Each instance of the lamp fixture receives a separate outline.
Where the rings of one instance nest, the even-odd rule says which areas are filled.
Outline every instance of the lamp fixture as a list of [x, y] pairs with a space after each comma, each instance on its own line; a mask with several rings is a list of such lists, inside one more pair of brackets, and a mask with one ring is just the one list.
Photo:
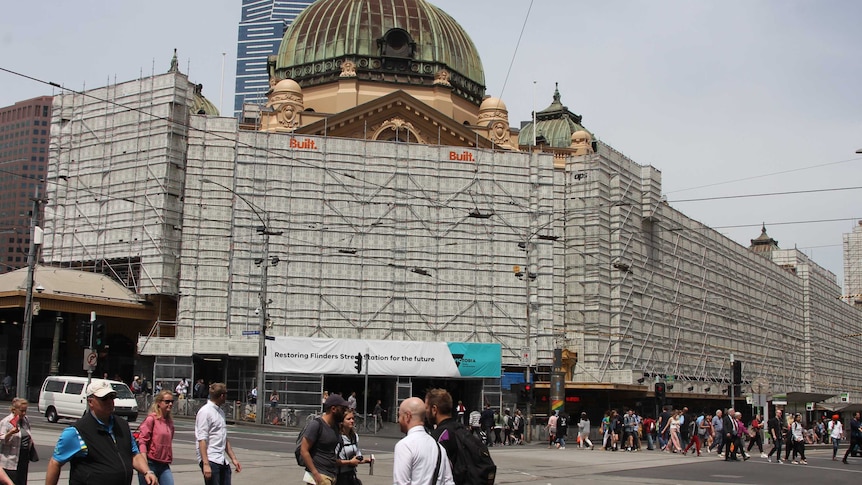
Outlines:
[[645, 379], [646, 378], [642, 377], [638, 379], [637, 378], [637, 382], [640, 384], [643, 384], [645, 380]]
[[704, 392], [708, 392], [707, 393], [711, 391], [711, 387], [706, 387], [705, 389], [704, 387]]
[[694, 390], [694, 386], [690, 386], [686, 389], [690, 392], [692, 392]]

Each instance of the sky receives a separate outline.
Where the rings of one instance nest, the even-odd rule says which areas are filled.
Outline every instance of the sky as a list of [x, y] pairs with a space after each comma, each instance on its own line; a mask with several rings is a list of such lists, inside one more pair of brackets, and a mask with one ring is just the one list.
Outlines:
[[[583, 125], [598, 138], [641, 165], [652, 165], [662, 172], [663, 192], [672, 206], [745, 246], [759, 235], [762, 223], [781, 248], [797, 248], [843, 281], [842, 237], [862, 220], [862, 155], [854, 153], [862, 147], [862, 2], [854, 0], [615, 0], [599, 2], [572, 0], [432, 0], [461, 24], [476, 45], [484, 66], [488, 95], [501, 97], [508, 106], [511, 126], [531, 118], [531, 111], [549, 106], [557, 82], [565, 106], [583, 117]], [[232, 112], [239, 0], [200, 0], [131, 2], [111, 0], [9, 2], [0, 18], [0, 67], [22, 75], [0, 71], [0, 107], [37, 96], [56, 94], [59, 90], [39, 81], [50, 81], [72, 89], [93, 88], [167, 71], [175, 47], [181, 68], [225, 114]], [[739, 197], [782, 192], [795, 194]]]

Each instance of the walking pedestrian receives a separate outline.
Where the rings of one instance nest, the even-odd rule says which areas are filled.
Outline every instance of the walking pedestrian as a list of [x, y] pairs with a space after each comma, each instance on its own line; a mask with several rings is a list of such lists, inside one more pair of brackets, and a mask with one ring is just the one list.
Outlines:
[[856, 412], [849, 425], [850, 431], [850, 444], [842, 460], [844, 464], [848, 464], [847, 458], [855, 447], [862, 446], [862, 413]]
[[557, 448], [561, 449], [565, 449], [567, 433], [568, 431], [568, 415], [564, 411], [560, 411], [557, 420], [556, 426]]
[[234, 452], [227, 435], [225, 414], [221, 407], [226, 401], [228, 395], [225, 383], [214, 383], [209, 386], [209, 400], [197, 413], [195, 421], [195, 438], [197, 442], [196, 453], [198, 462], [202, 472], [205, 485], [231, 485], [231, 462], [238, 474], [243, 469]]
[[27, 483], [29, 465], [30, 461], [35, 461], [35, 445], [32, 438], [30, 423], [27, 414], [29, 403], [25, 398], [13, 398], [10, 408], [11, 413], [0, 421], [0, 437], [2, 437], [2, 444], [0, 444], [0, 464], [8, 477], [16, 485], [23, 485]]
[[395, 445], [393, 460], [393, 485], [425, 484], [434, 485], [455, 485], [449, 461], [443, 447], [425, 431], [424, 424], [426, 411], [425, 404], [422, 400], [416, 397], [412, 397], [403, 401], [399, 407], [398, 420], [401, 431], [407, 435]]
[[107, 380], [93, 380], [87, 388], [87, 397], [88, 411], [73, 425], [63, 430], [56, 444], [45, 475], [45, 485], [57, 485], [62, 467], [67, 463], [71, 463], [69, 478], [69, 484], [126, 485], [130, 484], [135, 470], [144, 474], [146, 483], [150, 485], [158, 484], [155, 473], [149, 469], [146, 457], [140, 453], [137, 443], [133, 438], [127, 422], [114, 414], [114, 400], [118, 394]]
[[760, 452], [761, 458], [766, 458], [763, 448], [763, 440], [762, 431], [764, 427], [761, 414], [756, 414], [755, 418], [751, 422], [748, 431], [750, 439], [749, 443], [747, 447], [747, 451], [750, 452], [752, 448], [755, 444]]
[[557, 439], [556, 435], [557, 429], [557, 419], [558, 421], [557, 411], [554, 411], [549, 417], [546, 425], [546, 429], [548, 433], [548, 437], [549, 443], [548, 448], [554, 447], [557, 443]]
[[340, 425], [340, 432], [341, 442], [340, 447], [336, 448], [338, 452], [337, 458], [338, 472], [336, 481], [336, 485], [352, 485], [361, 484], [357, 475], [357, 469], [358, 465], [371, 462], [371, 458], [363, 456], [359, 447], [359, 437], [355, 430], [355, 410], [347, 410]]
[[828, 431], [831, 441], [833, 450], [832, 459], [833, 461], [837, 461], [837, 452], [844, 434], [843, 430], [843, 426], [840, 421], [840, 417], [838, 414], [834, 414], [828, 425]]
[[307, 425], [302, 439], [300, 452], [306, 469], [303, 478], [304, 483], [320, 485], [331, 485], [335, 483], [338, 474], [337, 447], [342, 441], [338, 430], [348, 408], [348, 402], [339, 395], [334, 393], [329, 395], [323, 406], [325, 410], [324, 414]]
[[[175, 485], [170, 466], [172, 462], [172, 444], [175, 432], [172, 416], [172, 411], [174, 403], [174, 397], [172, 391], [164, 390], [157, 394], [147, 416], [138, 428], [139, 434], [137, 441], [140, 452], [146, 457], [149, 467], [155, 474], [160, 485]], [[146, 485], [145, 475], [138, 473], [139, 485]]]
[[781, 458], [782, 444], [784, 443], [785, 439], [784, 433], [786, 429], [784, 425], [783, 416], [783, 412], [780, 408], [776, 413], [774, 417], [769, 419], [767, 425], [768, 432], [773, 442], [773, 447], [767, 455], [767, 461], [771, 462], [773, 453], [776, 453], [776, 459], [778, 463], [783, 463]]
[[[794, 445], [792, 464], [801, 464], [806, 465], [807, 463], [805, 455], [805, 444], [804, 433], [805, 429], [802, 423], [802, 415], [798, 413], [794, 416], [794, 420], [791, 425], [791, 432]], [[799, 456], [801, 460], [797, 461], [797, 453]]]
[[589, 440], [590, 430], [590, 421], [586, 412], [582, 412], [578, 424], [578, 447], [582, 448], [586, 446], [587, 448], [594, 449], [594, 444]]
[[709, 450], [716, 450], [720, 457], [724, 454], [722, 451], [725, 432], [724, 431], [724, 427], [723, 410], [718, 409], [712, 419], [713, 442]]

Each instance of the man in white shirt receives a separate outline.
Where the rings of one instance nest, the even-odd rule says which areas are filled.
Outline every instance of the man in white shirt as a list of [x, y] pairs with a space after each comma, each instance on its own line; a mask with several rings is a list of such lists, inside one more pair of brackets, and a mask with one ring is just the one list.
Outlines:
[[209, 386], [209, 400], [197, 413], [195, 423], [195, 438], [197, 442], [196, 455], [203, 474], [205, 485], [231, 485], [231, 461], [237, 473], [241, 472], [241, 466], [234, 453], [227, 436], [225, 415], [220, 406], [226, 402], [226, 387], [224, 383], [214, 383]]
[[408, 434], [396, 444], [394, 452], [393, 475], [393, 485], [422, 485], [429, 484], [429, 480], [432, 485], [454, 485], [450, 464], [446, 452], [425, 430], [424, 425], [426, 409], [423, 401], [415, 396], [402, 402], [399, 408], [398, 421], [401, 431]]

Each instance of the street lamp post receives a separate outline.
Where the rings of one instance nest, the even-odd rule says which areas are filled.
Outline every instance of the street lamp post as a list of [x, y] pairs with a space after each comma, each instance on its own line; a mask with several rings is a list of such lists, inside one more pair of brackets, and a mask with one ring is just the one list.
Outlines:
[[38, 225], [38, 216], [41, 203], [37, 186], [33, 200], [31, 219], [30, 243], [28, 257], [28, 265], [24, 317], [22, 332], [22, 344], [18, 359], [17, 386], [19, 396], [29, 399], [29, 372], [32, 328], [33, 322], [33, 306], [34, 276], [37, 259], [37, 246], [42, 244], [42, 230]]
[[[209, 179], [203, 179], [203, 183], [210, 183], [218, 186], [230, 192], [245, 202], [258, 219], [262, 225], [257, 228], [257, 232], [264, 237], [262, 258], [255, 261], [261, 266], [261, 286], [259, 294], [260, 313], [259, 314], [258, 357], [256, 373], [256, 382], [257, 396], [255, 408], [256, 422], [260, 424], [264, 423], [265, 372], [264, 364], [265, 356], [266, 331], [268, 319], [268, 298], [267, 294], [268, 280], [268, 268], [270, 264], [269, 237], [273, 235], [282, 235], [284, 231], [274, 231], [269, 226], [269, 216], [261, 209], [253, 204], [243, 196], [231, 188]], [[278, 262], [278, 258], [273, 258], [271, 265], [275, 266]], [[260, 213], [266, 214], [266, 220]]]

